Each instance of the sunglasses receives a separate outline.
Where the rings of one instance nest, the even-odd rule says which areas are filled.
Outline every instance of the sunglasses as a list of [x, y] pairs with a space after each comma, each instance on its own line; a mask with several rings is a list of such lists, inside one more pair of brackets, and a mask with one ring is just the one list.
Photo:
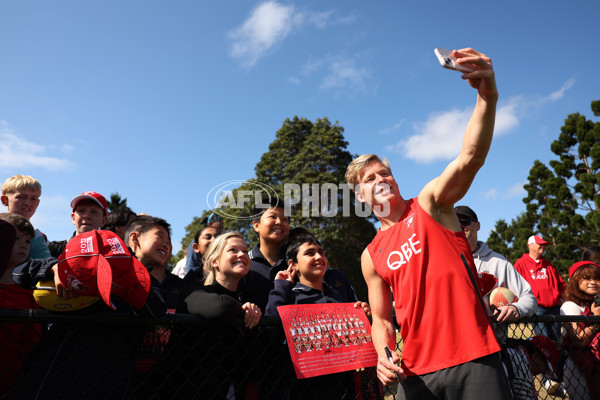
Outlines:
[[467, 226], [471, 224], [472, 221], [473, 220], [467, 217], [460, 218], [459, 216], [459, 222], [461, 226]]

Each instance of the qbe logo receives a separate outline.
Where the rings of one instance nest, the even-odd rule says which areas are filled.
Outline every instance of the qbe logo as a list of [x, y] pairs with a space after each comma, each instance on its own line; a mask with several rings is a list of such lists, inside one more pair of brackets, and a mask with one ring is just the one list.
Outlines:
[[402, 266], [408, 263], [411, 258], [422, 251], [421, 244], [420, 240], [414, 240], [416, 234], [413, 234], [407, 241], [400, 246], [400, 251], [393, 251], [388, 255], [387, 262], [388, 268], [391, 270], [397, 270]]

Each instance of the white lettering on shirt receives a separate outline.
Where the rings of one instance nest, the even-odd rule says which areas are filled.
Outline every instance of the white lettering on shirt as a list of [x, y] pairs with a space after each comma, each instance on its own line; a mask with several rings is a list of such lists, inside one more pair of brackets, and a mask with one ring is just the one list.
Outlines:
[[387, 263], [388, 267], [392, 270], [396, 270], [403, 265], [408, 263], [413, 255], [420, 253], [422, 250], [420, 241], [414, 239], [417, 234], [413, 234], [406, 242], [400, 245], [400, 251], [392, 251], [388, 256]]

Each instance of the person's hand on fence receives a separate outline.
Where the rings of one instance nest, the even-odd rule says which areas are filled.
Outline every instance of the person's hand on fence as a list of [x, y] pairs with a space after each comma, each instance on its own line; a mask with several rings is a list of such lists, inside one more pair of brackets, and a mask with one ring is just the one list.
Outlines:
[[512, 305], [503, 306], [498, 308], [493, 312], [496, 317], [496, 321], [500, 323], [505, 322], [514, 322], [518, 320], [520, 316], [519, 310], [516, 306]]
[[256, 326], [259, 322], [262, 315], [261, 309], [255, 304], [247, 302], [241, 307], [245, 311], [244, 320], [245, 327], [252, 328]]

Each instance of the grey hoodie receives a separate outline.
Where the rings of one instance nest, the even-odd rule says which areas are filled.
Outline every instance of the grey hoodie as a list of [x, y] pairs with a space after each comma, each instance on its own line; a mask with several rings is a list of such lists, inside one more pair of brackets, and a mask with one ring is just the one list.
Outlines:
[[[529, 283], [520, 275], [509, 261], [499, 253], [492, 251], [484, 242], [478, 241], [478, 250], [473, 253], [474, 261], [478, 272], [483, 272], [491, 274], [497, 278], [496, 287], [505, 287], [509, 289], [518, 296], [518, 301], [513, 304], [518, 310], [521, 317], [526, 317], [534, 315], [537, 310], [537, 301], [531, 290]], [[504, 335], [496, 329], [498, 339], [502, 341]], [[489, 311], [489, 293], [484, 299]]]

